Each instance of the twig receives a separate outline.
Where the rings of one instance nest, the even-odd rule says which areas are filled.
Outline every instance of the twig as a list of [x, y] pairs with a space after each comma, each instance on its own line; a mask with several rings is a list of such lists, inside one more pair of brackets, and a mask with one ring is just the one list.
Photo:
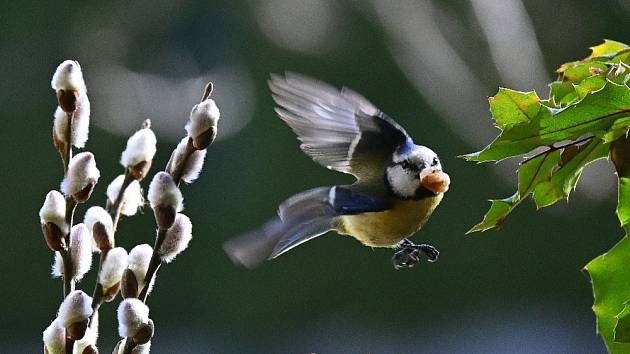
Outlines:
[[595, 136], [589, 136], [584, 138], [576, 140], [575, 141], [564, 144], [558, 146], [552, 145], [546, 150], [535, 155], [527, 158], [521, 162], [520, 161], [520, 165], [522, 165], [542, 155], [558, 150], [574, 145], [577, 145], [590, 140]]
[[117, 224], [119, 220], [120, 216], [120, 212], [122, 207], [122, 203], [124, 196], [124, 194], [127, 188], [134, 180], [134, 178], [128, 170], [127, 170], [120, 189], [118, 194], [114, 202], [106, 206], [106, 210], [110, 215], [112, 219], [113, 223], [113, 232], [115, 232], [117, 228]]
[[[159, 229], [155, 241], [151, 258], [145, 276], [143, 288], [137, 298], [146, 304], [148, 295], [148, 291], [155, 275], [161, 266], [162, 260], [159, 251], [166, 235], [167, 229]], [[177, 186], [179, 186], [183, 172], [184, 167], [190, 157], [196, 150], [193, 144], [193, 139], [189, 136], [186, 147], [182, 157], [178, 159], [177, 163], [175, 166], [175, 155], [176, 151], [173, 152], [166, 166], [165, 171], [169, 173]], [[125, 337], [125, 345], [122, 352], [124, 354], [130, 354], [137, 345], [131, 337]], [[202, 101], [206, 100], [211, 94], [213, 90], [213, 85], [210, 81], [204, 89], [201, 100]]]
[[165, 171], [170, 173], [176, 185], [180, 186], [179, 185], [183, 173], [183, 169], [187, 162], [189, 158], [196, 150], [194, 147], [192, 138], [188, 138], [186, 149], [182, 158], [177, 161], [177, 165], [173, 167], [174, 159], [176, 151], [173, 151], [173, 153], [167, 164]]
[[74, 281], [73, 272], [74, 272], [72, 264], [71, 255], [71, 251], [70, 236], [73, 223], [73, 217], [77, 204], [71, 196], [66, 197], [66, 210], [65, 221], [68, 226], [69, 232], [64, 236], [65, 240], [66, 248], [65, 256], [62, 252], [62, 257], [64, 264], [63, 278], [64, 284], [64, 298], [71, 292], [73, 291], [75, 286]]
[[[128, 169], [123, 181], [123, 182], [114, 202], [106, 205], [106, 210], [112, 218], [113, 224], [113, 231], [114, 235], [112, 237], [115, 243], [115, 234], [119, 218], [125, 191], [134, 179]], [[100, 272], [102, 271], [102, 266], [107, 256], [107, 250], [101, 252], [99, 259], [99, 262], [97, 276], [93, 292], [92, 301], [92, 306], [93, 312], [89, 319], [89, 324], [91, 328], [93, 324], [92, 321], [104, 301], [103, 296], [103, 289], [99, 281]], [[114, 243], [111, 247], [115, 247]]]

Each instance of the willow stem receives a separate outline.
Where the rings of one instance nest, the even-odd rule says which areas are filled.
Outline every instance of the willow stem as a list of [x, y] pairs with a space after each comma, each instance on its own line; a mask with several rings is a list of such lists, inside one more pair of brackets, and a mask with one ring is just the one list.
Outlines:
[[68, 233], [64, 236], [66, 247], [66, 251], [61, 253], [64, 265], [63, 275], [64, 287], [64, 298], [71, 292], [74, 290], [75, 283], [74, 280], [74, 272], [72, 263], [71, 252], [71, 247], [70, 238], [73, 222], [73, 217], [77, 204], [71, 196], [66, 198], [66, 208], [65, 221], [68, 226]]
[[[113, 220], [113, 229], [112, 231], [114, 234], [112, 238], [115, 240], [115, 235], [118, 221], [120, 216], [120, 212], [125, 191], [134, 179], [128, 169], [123, 181], [123, 182], [114, 202], [106, 206], [106, 210]], [[89, 324], [91, 328], [93, 324], [92, 321], [104, 301], [103, 296], [103, 289], [99, 281], [99, 277], [102, 270], [102, 266], [107, 256], [108, 251], [107, 250], [100, 253], [97, 277], [93, 291], [92, 302], [92, 306], [93, 312], [89, 319], [90, 320]], [[111, 246], [115, 248], [115, 245]]]
[[107, 205], [106, 210], [110, 215], [112, 219], [113, 223], [113, 232], [115, 232], [117, 227], [118, 222], [120, 217], [120, 212], [122, 207], [122, 203], [124, 196], [124, 194], [129, 185], [135, 180], [131, 173], [127, 169], [123, 182], [116, 198], [112, 204]]
[[148, 294], [149, 286], [162, 263], [161, 257], [159, 254], [159, 250], [165, 238], [167, 230], [161, 228], [158, 232], [153, 249], [152, 257], [151, 257], [143, 283], [144, 285], [138, 297], [141, 301], [146, 302]]

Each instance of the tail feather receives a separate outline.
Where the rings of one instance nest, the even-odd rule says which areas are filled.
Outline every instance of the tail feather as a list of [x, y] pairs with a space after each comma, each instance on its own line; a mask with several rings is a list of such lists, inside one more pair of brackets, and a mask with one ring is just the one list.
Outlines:
[[224, 245], [224, 249], [233, 262], [252, 269], [268, 259], [275, 258], [301, 244], [325, 233], [333, 228], [333, 220], [337, 215], [329, 200], [330, 187], [321, 187], [304, 192], [290, 198], [280, 205], [278, 212], [279, 216], [267, 222], [259, 229], [227, 241]]

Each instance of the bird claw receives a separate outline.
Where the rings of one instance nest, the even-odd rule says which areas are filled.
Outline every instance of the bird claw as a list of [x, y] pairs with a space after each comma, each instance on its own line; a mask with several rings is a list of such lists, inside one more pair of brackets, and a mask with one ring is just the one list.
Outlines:
[[420, 262], [420, 255], [424, 254], [429, 262], [433, 262], [437, 261], [440, 252], [434, 247], [428, 244], [421, 244], [417, 245], [405, 238], [397, 247], [398, 250], [391, 259], [396, 270], [403, 268], [411, 268]]

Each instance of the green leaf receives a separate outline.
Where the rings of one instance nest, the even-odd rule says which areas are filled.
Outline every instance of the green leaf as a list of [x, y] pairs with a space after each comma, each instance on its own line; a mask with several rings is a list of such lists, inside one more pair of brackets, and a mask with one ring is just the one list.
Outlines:
[[622, 227], [627, 227], [630, 223], [630, 178], [626, 177], [620, 177], [618, 183], [618, 204], [616, 212]]
[[627, 50], [620, 51], [616, 56], [611, 59], [611, 62], [616, 63], [621, 63], [630, 64], [630, 49], [625, 49]]
[[628, 300], [624, 304], [624, 309], [616, 316], [616, 323], [614, 329], [614, 341], [620, 343], [630, 343], [630, 307], [628, 304]]
[[607, 75], [607, 79], [612, 82], [618, 85], [625, 85], [628, 81], [630, 77], [630, 67], [623, 63], [613, 65]]
[[609, 144], [604, 144], [600, 139], [594, 138], [588, 143], [580, 146], [578, 152], [567, 161], [563, 162], [562, 166], [556, 171], [553, 174], [549, 180], [542, 183], [538, 184], [534, 190], [534, 199], [538, 208], [546, 207], [553, 204], [559, 200], [568, 198], [570, 192], [574, 189], [585, 166], [594, 161], [607, 157], [609, 150]]
[[589, 94], [593, 92], [598, 91], [603, 88], [606, 84], [606, 79], [604, 75], [595, 75], [582, 80], [579, 85], [575, 85], [575, 92], [578, 94], [579, 98], [583, 98]]
[[501, 200], [490, 200], [491, 206], [481, 222], [471, 228], [466, 234], [469, 234], [474, 232], [485, 231], [501, 225], [509, 213], [520, 203], [520, 200], [517, 193], [512, 196]]
[[502, 131], [500, 135], [488, 146], [479, 152], [462, 156], [466, 159], [480, 162], [495, 161], [527, 153], [535, 148], [548, 145], [565, 140], [574, 139], [580, 136], [608, 130], [613, 126], [622, 127], [630, 127], [630, 88], [608, 82], [601, 90], [588, 95], [577, 103], [564, 109], [554, 111], [553, 116], [549, 108], [542, 106], [537, 116], [528, 123], [515, 125]]
[[625, 338], [621, 331], [627, 323], [626, 316], [623, 312], [626, 303], [630, 296], [630, 268], [628, 264], [630, 257], [630, 239], [626, 236], [606, 253], [596, 258], [587, 264], [585, 268], [590, 276], [594, 295], [594, 302], [593, 309], [595, 313], [597, 322], [597, 332], [603, 338], [609, 353], [630, 353], [630, 344], [615, 342], [615, 327], [618, 322], [618, 315], [624, 318], [620, 328], [619, 339]]
[[606, 64], [599, 62], [593, 61], [589, 61], [584, 63], [575, 65], [566, 69], [563, 73], [562, 77], [563, 81], [568, 81], [575, 84], [579, 84], [585, 79], [594, 75], [607, 71], [608, 68]]
[[567, 101], [563, 99], [568, 95], [572, 93], [574, 98], [576, 98], [575, 89], [574, 85], [570, 82], [554, 81], [549, 85], [550, 91], [549, 98], [552, 99], [556, 108], [562, 107], [561, 102]]
[[541, 105], [539, 97], [533, 91], [525, 93], [504, 88], [500, 88], [497, 94], [493, 97], [489, 97], [490, 111], [498, 126], [501, 128], [520, 123], [527, 122], [536, 116], [539, 110]]
[[613, 161], [618, 177], [618, 200], [617, 213], [621, 226], [627, 228], [630, 223], [630, 136], [626, 135], [618, 139], [611, 144], [611, 160]]
[[615, 55], [619, 52], [630, 48], [630, 46], [623, 43], [611, 40], [605, 39], [603, 44], [598, 45], [590, 48], [592, 51], [590, 58]]
[[540, 183], [551, 178], [554, 169], [560, 160], [561, 156], [561, 150], [557, 150], [541, 155], [522, 164], [518, 171], [518, 194], [520, 199], [524, 199], [528, 194], [532, 193], [536, 186]]
[[628, 128], [626, 127], [622, 127], [618, 128], [614, 125], [609, 131], [600, 133], [597, 134], [598, 137], [603, 140], [604, 143], [609, 143], [616, 140], [620, 138], [628, 133]]

